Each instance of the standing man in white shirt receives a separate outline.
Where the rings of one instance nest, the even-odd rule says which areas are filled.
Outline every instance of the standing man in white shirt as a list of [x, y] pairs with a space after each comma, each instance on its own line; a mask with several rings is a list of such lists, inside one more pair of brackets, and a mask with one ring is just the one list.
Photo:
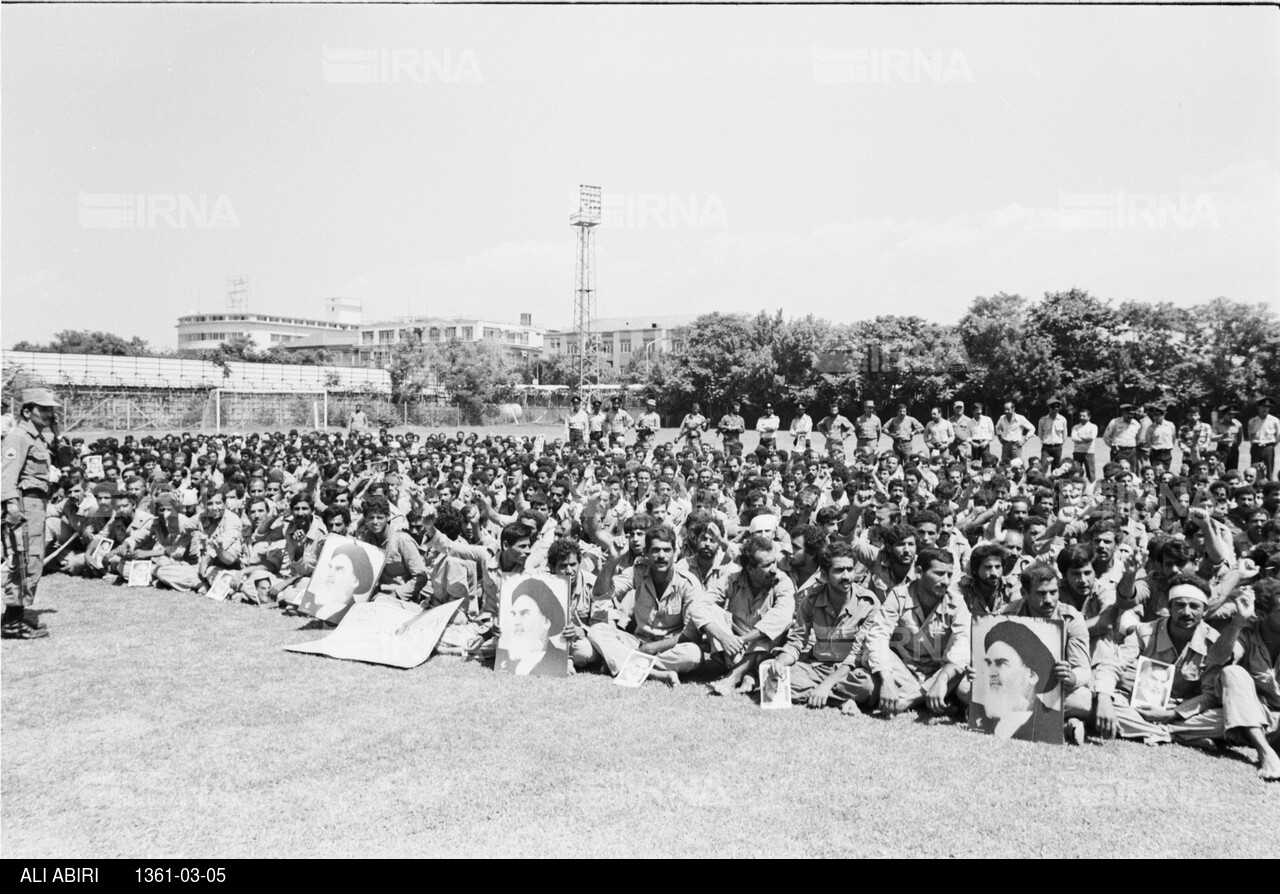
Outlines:
[[1177, 433], [1174, 424], [1165, 418], [1165, 407], [1153, 404], [1148, 406], [1148, 413], [1152, 421], [1143, 434], [1151, 466], [1162, 465], [1164, 470], [1170, 470], [1172, 463], [1172, 451]]
[[574, 396], [571, 401], [571, 410], [566, 419], [566, 441], [571, 446], [583, 446], [586, 440], [587, 432], [590, 422], [590, 416], [582, 406], [582, 399], [578, 396]]
[[1036, 430], [1029, 420], [1017, 413], [1013, 402], [1005, 402], [1004, 412], [995, 423], [995, 433], [1001, 444], [1001, 463], [1007, 463], [1016, 458], [1021, 458], [1023, 449], [1027, 440]]
[[792, 436], [792, 445], [793, 451], [808, 451], [810, 444], [810, 436], [813, 430], [813, 421], [806, 411], [806, 407], [802, 404], [797, 407], [797, 415], [790, 424], [790, 432]]
[[1269, 412], [1273, 402], [1270, 397], [1263, 397], [1255, 402], [1256, 415], [1248, 420], [1248, 439], [1250, 443], [1250, 465], [1263, 464], [1265, 477], [1270, 480], [1274, 475], [1276, 441], [1280, 440], [1280, 420]]
[[994, 437], [994, 423], [992, 419], [985, 415], [983, 403], [975, 402], [972, 406], [973, 431], [970, 441], [970, 445], [972, 450], [971, 459], [980, 460], [988, 452], [990, 444]]
[[964, 414], [965, 406], [964, 401], [956, 401], [953, 405], [953, 413], [949, 420], [953, 430], [954, 436], [950, 452], [956, 459], [961, 460], [967, 459], [965, 454], [971, 451], [971, 441], [975, 424], [973, 419]]
[[772, 452], [776, 447], [776, 437], [781, 424], [780, 418], [775, 414], [772, 403], [766, 403], [763, 414], [758, 418], [755, 429], [759, 436], [759, 445]]
[[924, 435], [926, 447], [932, 455], [945, 456], [949, 451], [957, 436], [954, 428], [950, 422], [942, 416], [942, 410], [938, 407], [933, 407], [931, 411], [930, 421], [924, 425]]
[[1087, 479], [1091, 483], [1096, 481], [1096, 442], [1098, 431], [1096, 424], [1092, 423], [1090, 411], [1082, 408], [1078, 413], [1078, 422], [1071, 431], [1071, 439], [1073, 443], [1073, 461], [1084, 469]]
[[1137, 472], [1137, 456], [1136, 447], [1141, 425], [1137, 417], [1136, 410], [1132, 403], [1121, 403], [1120, 408], [1121, 414], [1110, 421], [1103, 434], [1103, 441], [1109, 448], [1112, 462], [1128, 461], [1131, 471]]
[[1040, 418], [1037, 429], [1037, 434], [1041, 444], [1041, 457], [1050, 471], [1060, 463], [1067, 434], [1067, 419], [1059, 411], [1063, 403], [1057, 398], [1052, 398], [1047, 402], [1048, 412]]

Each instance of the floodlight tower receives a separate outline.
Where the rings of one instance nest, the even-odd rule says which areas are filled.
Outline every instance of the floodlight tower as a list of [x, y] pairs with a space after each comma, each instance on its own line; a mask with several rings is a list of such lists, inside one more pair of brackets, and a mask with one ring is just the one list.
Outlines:
[[249, 300], [248, 289], [248, 275], [236, 275], [228, 278], [227, 285], [227, 310], [235, 312], [247, 312]]
[[596, 331], [597, 307], [595, 281], [595, 253], [594, 228], [601, 222], [601, 187], [580, 185], [580, 210], [571, 217], [571, 226], [578, 228], [574, 325], [577, 350], [575, 366], [579, 391], [588, 383], [598, 383], [600, 362], [599, 337]]

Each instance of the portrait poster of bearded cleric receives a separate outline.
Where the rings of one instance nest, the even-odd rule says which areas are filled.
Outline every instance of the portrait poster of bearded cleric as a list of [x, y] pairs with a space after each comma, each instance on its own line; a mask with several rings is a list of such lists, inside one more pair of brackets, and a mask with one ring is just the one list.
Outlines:
[[969, 711], [969, 727], [1001, 738], [1060, 744], [1064, 742], [1063, 698], [1060, 683], [1054, 676], [1054, 665], [1063, 660], [1064, 627], [1061, 621], [1015, 616], [990, 615], [974, 621], [972, 640], [972, 696]]
[[566, 580], [546, 575], [529, 574], [506, 578], [500, 594], [499, 617], [499, 638], [495, 660], [495, 670], [520, 676], [546, 676], [563, 677], [568, 675], [569, 654], [564, 641], [568, 602], [568, 586]]
[[375, 546], [340, 535], [330, 535], [325, 540], [298, 610], [332, 624], [337, 624], [354, 603], [369, 601], [374, 593], [385, 562], [385, 553]]

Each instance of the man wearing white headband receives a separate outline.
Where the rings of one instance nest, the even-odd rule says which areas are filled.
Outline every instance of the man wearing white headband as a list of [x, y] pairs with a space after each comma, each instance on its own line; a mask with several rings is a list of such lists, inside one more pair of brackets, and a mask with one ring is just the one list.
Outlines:
[[[1168, 617], [1138, 625], [1126, 638], [1120, 654], [1094, 671], [1095, 722], [1100, 735], [1144, 739], [1149, 745], [1176, 741], [1187, 744], [1232, 735], [1251, 744], [1259, 753], [1263, 779], [1280, 778], [1280, 764], [1265, 737], [1276, 729], [1277, 719], [1260, 705], [1253, 679], [1245, 669], [1232, 666], [1232, 653], [1215, 646], [1220, 634], [1203, 622], [1210, 599], [1209, 584], [1194, 575], [1180, 574], [1169, 580]], [[1143, 657], [1172, 666], [1172, 688], [1163, 706], [1130, 705], [1140, 662]]]

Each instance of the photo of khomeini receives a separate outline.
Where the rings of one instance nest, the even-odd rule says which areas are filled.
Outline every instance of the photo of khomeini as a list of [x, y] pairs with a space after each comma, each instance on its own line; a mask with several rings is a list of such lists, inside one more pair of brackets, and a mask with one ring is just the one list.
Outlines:
[[502, 590], [499, 609], [500, 636], [495, 661], [495, 670], [521, 676], [568, 676], [568, 652], [563, 643], [562, 633], [566, 624], [568, 599], [567, 584], [563, 579], [540, 575], [525, 575], [508, 579]]
[[973, 686], [969, 717], [969, 727], [1003, 738], [1061, 744], [1064, 740], [1061, 684], [1054, 679], [1054, 665], [1062, 660], [1064, 631], [1061, 621], [1022, 617], [992, 615], [975, 620], [973, 630]]

